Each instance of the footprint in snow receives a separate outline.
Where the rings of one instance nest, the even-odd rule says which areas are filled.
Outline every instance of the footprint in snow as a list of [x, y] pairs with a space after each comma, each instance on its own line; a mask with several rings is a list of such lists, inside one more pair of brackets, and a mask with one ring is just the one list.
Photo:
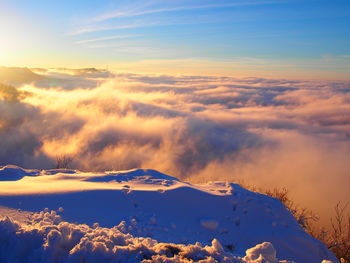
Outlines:
[[235, 219], [235, 225], [238, 227], [240, 224], [240, 217], [237, 216]]
[[249, 198], [246, 198], [246, 202], [248, 203], [252, 201], [253, 199], [251, 197], [247, 197]]
[[232, 210], [235, 211], [236, 211], [237, 207], [238, 204], [235, 202], [232, 204]]
[[286, 228], [288, 228], [288, 223], [287, 223], [284, 221], [282, 221], [281, 224], [283, 226]]
[[223, 234], [227, 234], [230, 232], [226, 229], [221, 229], [220, 232], [221, 236]]
[[129, 194], [132, 192], [131, 189], [127, 188], [123, 188], [122, 191], [126, 194], [128, 195]]
[[134, 207], [137, 208], [138, 208], [138, 204], [134, 199], [132, 202]]
[[166, 186], [167, 187], [168, 187], [174, 184], [174, 182], [170, 180], [166, 180], [164, 181], [163, 181], [162, 185]]

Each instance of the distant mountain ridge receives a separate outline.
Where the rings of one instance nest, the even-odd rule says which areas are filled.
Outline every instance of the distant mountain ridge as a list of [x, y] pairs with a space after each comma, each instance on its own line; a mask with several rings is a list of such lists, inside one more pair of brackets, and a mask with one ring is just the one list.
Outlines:
[[3, 82], [9, 84], [28, 83], [39, 80], [44, 78], [44, 77], [34, 73], [28, 68], [14, 67], [8, 67], [0, 66], [0, 82]]

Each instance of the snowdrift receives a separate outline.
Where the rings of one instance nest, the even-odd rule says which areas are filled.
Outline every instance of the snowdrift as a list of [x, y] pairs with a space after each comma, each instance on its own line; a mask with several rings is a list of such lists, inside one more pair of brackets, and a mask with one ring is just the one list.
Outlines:
[[206, 184], [196, 185], [187, 183], [153, 170], [112, 171], [100, 173], [89, 173], [72, 170], [26, 170], [19, 167], [8, 165], [0, 168], [0, 237], [0, 262], [7, 262], [188, 262], [198, 261], [207, 262], [321, 262], [327, 260], [338, 262], [334, 255], [320, 242], [312, 238], [301, 228], [293, 217], [277, 199], [247, 190], [236, 184], [224, 182], [210, 182]]

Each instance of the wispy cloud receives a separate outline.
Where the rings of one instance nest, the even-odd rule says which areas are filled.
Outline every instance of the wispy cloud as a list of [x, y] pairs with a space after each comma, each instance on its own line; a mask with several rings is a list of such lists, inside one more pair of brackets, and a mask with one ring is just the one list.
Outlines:
[[[214, 9], [236, 7], [254, 5], [264, 5], [284, 2], [285, 3], [290, 0], [282, 0], [278, 1], [274, 0], [268, 0], [266, 1], [245, 1], [230, 3], [219, 3], [195, 5], [173, 5], [171, 6], [162, 4], [156, 7], [154, 3], [150, 3], [141, 5], [129, 5], [120, 7], [118, 10], [105, 13], [97, 16], [87, 21], [87, 24], [66, 35], [77, 35], [96, 32], [138, 28], [161, 26], [192, 24], [200, 24], [217, 22], [223, 18], [213, 18], [213, 17], [204, 21], [203, 18], [199, 19], [193, 19], [193, 15], [189, 17], [184, 15], [180, 20], [178, 16], [174, 17], [170, 15], [165, 19], [156, 18], [151, 16], [145, 18], [141, 18], [136, 19], [136, 17], [148, 15], [186, 11], [209, 9]], [[121, 19], [117, 21], [108, 21], [110, 19]], [[125, 21], [126, 18], [134, 18], [133, 20]]]
[[67, 34], [68, 36], [79, 35], [87, 33], [98, 32], [102, 31], [106, 31], [119, 30], [136, 28], [149, 27], [164, 25], [164, 24], [157, 22], [152, 22], [150, 23], [133, 23], [120, 25], [104, 26], [99, 26], [99, 25], [83, 27], [77, 30]]
[[146, 15], [161, 13], [194, 10], [203, 9], [220, 8], [240, 6], [252, 5], [271, 4], [279, 1], [244, 1], [242, 2], [229, 3], [221, 4], [214, 4], [200, 5], [184, 6], [172, 7], [162, 8], [158, 8], [146, 10], [118, 11], [111, 12], [107, 13], [97, 16], [92, 20], [96, 22], [110, 19], [128, 17], [132, 17]]
[[124, 39], [136, 37], [141, 36], [139, 35], [134, 34], [131, 34], [127, 35], [119, 35], [109, 36], [97, 38], [82, 40], [75, 42], [77, 44], [83, 44], [97, 42], [112, 40], [119, 39]]
[[151, 22], [139, 22], [127, 24], [118, 25], [104, 26], [97, 25], [91, 26], [83, 27], [75, 31], [68, 33], [67, 36], [81, 35], [87, 33], [99, 32], [106, 31], [111, 31], [129, 29], [139, 28], [156, 27], [165, 26], [182, 25], [201, 24], [205, 24], [209, 22], [207, 21], [182, 21], [178, 22], [174, 21], [169, 22], [161, 21], [155, 21]]

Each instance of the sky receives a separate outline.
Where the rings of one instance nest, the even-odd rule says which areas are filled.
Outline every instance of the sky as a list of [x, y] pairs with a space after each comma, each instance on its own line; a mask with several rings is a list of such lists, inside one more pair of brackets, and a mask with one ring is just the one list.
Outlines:
[[178, 74], [193, 74], [274, 77], [344, 80], [350, 78], [350, 1], [346, 0], [327, 1], [323, 0], [215, 0], [171, 1], [167, 0], [121, 1], [38, 1], [0, 0], [0, 64], [4, 66], [48, 67], [97, 67], [136, 72]]

